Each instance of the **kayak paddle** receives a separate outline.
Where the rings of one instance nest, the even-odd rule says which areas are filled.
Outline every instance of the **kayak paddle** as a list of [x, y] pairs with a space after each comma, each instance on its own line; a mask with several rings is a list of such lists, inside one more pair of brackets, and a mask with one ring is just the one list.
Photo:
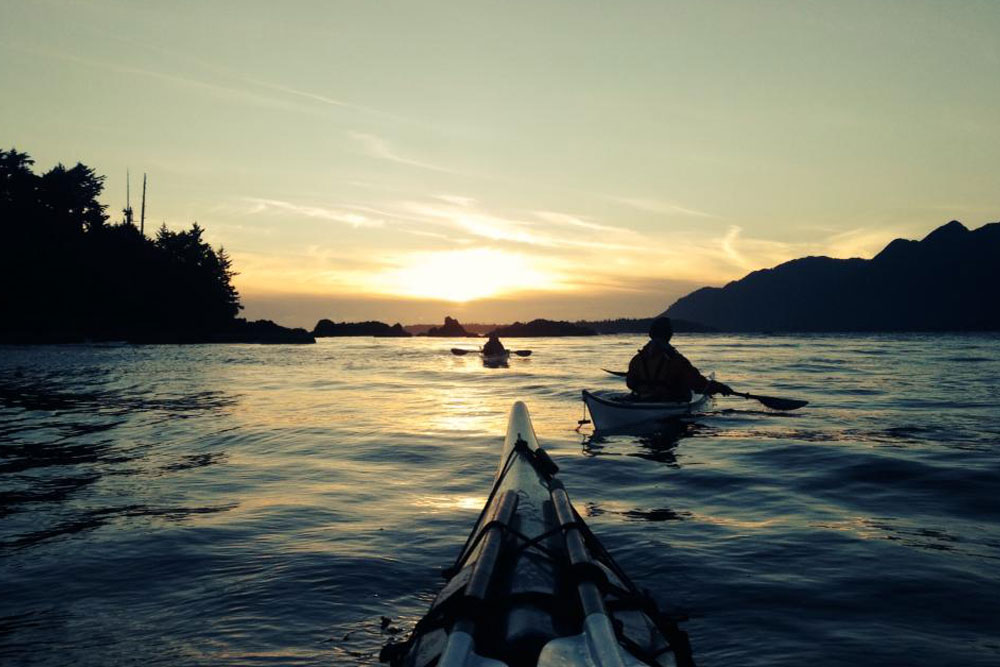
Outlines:
[[[783, 411], [791, 411], [803, 407], [808, 404], [808, 401], [750, 394], [750, 393], [733, 392], [731, 395], [741, 397], [758, 401], [766, 407], [776, 410]], [[627, 372], [601, 369], [612, 375], [623, 378], [627, 376]]]
[[[480, 353], [482, 350], [473, 350], [457, 348], [451, 348], [451, 353], [457, 356], [462, 356], [471, 353]], [[532, 350], [511, 350], [512, 353], [522, 357], [527, 357], [532, 354]]]
[[807, 405], [810, 401], [757, 395], [748, 393], [734, 392], [730, 395], [756, 400], [766, 407], [776, 410], [783, 411], [789, 411], [797, 409]]

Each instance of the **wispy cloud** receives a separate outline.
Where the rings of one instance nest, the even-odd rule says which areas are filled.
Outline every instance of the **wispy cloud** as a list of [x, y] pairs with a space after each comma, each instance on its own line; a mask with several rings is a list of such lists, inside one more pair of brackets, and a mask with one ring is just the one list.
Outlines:
[[823, 253], [837, 258], [862, 257], [873, 257], [892, 240], [905, 235], [903, 230], [884, 228], [873, 229], [863, 228], [856, 228], [834, 233], [822, 241]]
[[133, 50], [138, 49], [166, 56], [173, 62], [183, 61], [205, 72], [209, 72], [213, 75], [276, 92], [312, 101], [324, 105], [405, 122], [413, 121], [400, 115], [331, 96], [245, 75], [193, 56], [189, 53], [167, 48], [124, 36], [100, 34], [102, 39], [109, 39], [127, 45]]
[[431, 163], [406, 157], [398, 153], [390, 146], [389, 142], [381, 137], [368, 133], [352, 131], [348, 133], [348, 136], [359, 143], [368, 155], [372, 157], [422, 169], [445, 173], [457, 173], [453, 170]]
[[132, 75], [154, 79], [176, 85], [199, 90], [218, 96], [234, 99], [270, 108], [296, 109], [295, 105], [285, 100], [259, 94], [246, 89], [213, 82], [202, 79], [175, 74], [61, 52], [56, 50], [28, 47], [7, 43], [0, 43], [5, 48], [30, 55], [53, 59], [120, 74]]
[[641, 211], [654, 213], [680, 215], [705, 218], [719, 218], [720, 216], [704, 211], [692, 208], [681, 206], [673, 202], [666, 201], [649, 198], [644, 198], [609, 196], [609, 200], [629, 207]]
[[476, 204], [476, 200], [470, 197], [445, 194], [437, 195], [436, 198], [447, 203], [464, 207], [470, 207]]
[[[411, 220], [417, 220], [429, 224], [447, 227], [480, 239], [549, 249], [568, 248], [584, 248], [608, 250], [627, 250], [637, 248], [617, 240], [618, 236], [627, 234], [634, 239], [635, 233], [581, 220], [575, 216], [549, 211], [542, 215], [534, 214], [536, 219], [526, 220], [495, 213], [473, 205], [471, 199], [465, 198], [460, 206], [420, 201], [403, 202], [399, 206]], [[574, 235], [567, 235], [565, 229], [566, 224], [577, 227], [581, 233]], [[620, 233], [614, 241], [607, 240], [609, 229]]]
[[606, 225], [586, 220], [574, 215], [550, 211], [535, 211], [534, 214], [537, 218], [556, 225], [562, 225], [596, 231], [612, 233], [622, 235], [634, 235], [636, 231], [625, 228]]
[[[133, 75], [157, 80], [269, 108], [277, 108], [304, 113], [314, 113], [318, 111], [317, 106], [294, 103], [290, 98], [295, 98], [333, 107], [363, 115], [407, 123], [415, 123], [410, 119], [397, 114], [314, 92], [242, 75], [227, 69], [172, 50], [117, 36], [110, 38], [133, 47], [167, 56], [174, 62], [185, 61], [189, 66], [201, 71], [204, 76], [185, 75], [83, 56], [51, 49], [43, 49], [33, 46], [0, 42], [0, 47], [27, 54], [81, 65], [120, 74]], [[280, 95], [262, 94], [262, 91], [269, 91]]]
[[347, 224], [353, 227], [380, 227], [384, 225], [384, 220], [367, 216], [357, 212], [349, 210], [334, 209], [320, 206], [296, 203], [273, 199], [247, 198], [246, 200], [252, 207], [246, 212], [252, 215], [275, 210], [293, 214], [302, 217], [332, 221]]
[[267, 89], [330, 106], [395, 120], [409, 122], [409, 119], [393, 113], [320, 94], [254, 78], [242, 78], [248, 83]]
[[744, 268], [747, 268], [747, 261], [737, 249], [736, 244], [742, 229], [741, 227], [733, 225], [722, 238], [720, 244], [723, 252], [733, 263]]
[[[643, 233], [579, 214], [548, 210], [529, 211], [522, 215], [492, 208], [473, 197], [449, 193], [417, 200], [385, 201], [374, 204], [343, 202], [332, 205], [261, 198], [247, 199], [253, 213], [278, 212], [363, 227], [384, 225], [393, 227], [393, 237], [399, 241], [383, 248], [380, 257], [408, 257], [412, 252], [452, 252], [457, 246], [470, 249], [489, 248], [529, 258], [540, 266], [557, 267], [564, 278], [561, 289], [640, 293], [661, 282], [710, 285], [737, 279], [751, 271], [771, 267], [794, 258], [810, 255], [855, 256], [859, 248], [872, 248], [871, 255], [887, 242], [880, 230], [860, 228], [844, 232], [832, 230], [823, 236], [796, 242], [779, 241], [755, 236], [752, 225], [728, 225], [724, 230], [700, 228], [684, 230], [666, 229]], [[342, 272], [323, 278], [328, 283], [349, 284], [364, 290], [366, 282], [362, 271], [348, 275]], [[423, 238], [419, 251], [404, 236]]]

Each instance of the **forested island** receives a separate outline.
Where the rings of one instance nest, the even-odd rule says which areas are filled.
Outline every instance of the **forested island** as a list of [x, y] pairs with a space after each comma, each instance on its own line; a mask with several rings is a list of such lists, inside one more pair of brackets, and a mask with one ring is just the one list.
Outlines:
[[385, 337], [409, 337], [413, 335], [404, 329], [401, 324], [397, 323], [391, 326], [385, 323], [377, 321], [353, 322], [345, 322], [337, 323], [327, 319], [321, 319], [316, 324], [312, 333], [314, 337], [355, 337], [362, 336]]
[[516, 322], [509, 325], [498, 327], [493, 333], [501, 337], [552, 337], [575, 336], [588, 336], [597, 335], [596, 331], [590, 328], [563, 321], [555, 321], [544, 319], [536, 319], [526, 323]]
[[134, 224], [130, 208], [121, 223], [112, 223], [100, 198], [105, 178], [81, 163], [69, 168], [59, 164], [43, 174], [33, 173], [31, 156], [13, 149], [0, 152], [0, 228], [4, 237], [0, 249], [0, 276], [4, 287], [0, 301], [0, 343], [53, 343], [95, 341], [127, 341], [139, 343], [257, 342], [315, 342], [311, 334], [301, 329], [288, 329], [266, 320], [249, 322], [237, 316], [243, 306], [232, 282], [235, 272], [224, 248], [213, 249], [203, 238], [204, 230], [196, 223], [185, 231], [172, 231], [163, 224], [150, 239]]

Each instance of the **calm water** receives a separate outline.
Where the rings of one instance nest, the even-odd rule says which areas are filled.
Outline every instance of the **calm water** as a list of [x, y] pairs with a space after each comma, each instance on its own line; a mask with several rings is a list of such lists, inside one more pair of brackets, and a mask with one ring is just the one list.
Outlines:
[[678, 337], [677, 346], [699, 366], [738, 388], [812, 400], [812, 406], [792, 415], [769, 414], [740, 399], [720, 399], [713, 412], [671, 434], [588, 438], [573, 431], [581, 414], [579, 389], [619, 387], [600, 367], [624, 368], [641, 337], [516, 341], [535, 354], [496, 371], [448, 352], [454, 341], [337, 339], [310, 346], [79, 346], [0, 349], [0, 663], [22, 665], [371, 664], [394, 630], [408, 631], [442, 584], [438, 569], [453, 560], [490, 487], [511, 401], [523, 399], [577, 506], [637, 583], [692, 619], [687, 624], [699, 665], [998, 665], [1000, 653], [1000, 338], [987, 336]]

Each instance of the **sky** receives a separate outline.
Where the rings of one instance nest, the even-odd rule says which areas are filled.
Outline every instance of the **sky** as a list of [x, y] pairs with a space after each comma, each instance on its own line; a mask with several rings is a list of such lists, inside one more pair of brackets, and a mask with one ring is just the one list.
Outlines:
[[478, 322], [651, 316], [694, 288], [724, 283], [799, 256], [871, 257], [894, 237], [918, 238], [953, 218], [972, 228], [1000, 219], [1000, 2], [844, 1], [492, 1], [118, 1], [0, 0], [0, 145], [31, 153], [39, 170], [81, 161], [107, 176], [104, 200], [116, 220], [125, 204], [126, 171], [131, 170], [133, 198], [148, 173], [147, 228], [203, 225], [208, 239], [232, 254], [246, 316], [311, 327], [317, 319], [439, 322], [447, 315]]

